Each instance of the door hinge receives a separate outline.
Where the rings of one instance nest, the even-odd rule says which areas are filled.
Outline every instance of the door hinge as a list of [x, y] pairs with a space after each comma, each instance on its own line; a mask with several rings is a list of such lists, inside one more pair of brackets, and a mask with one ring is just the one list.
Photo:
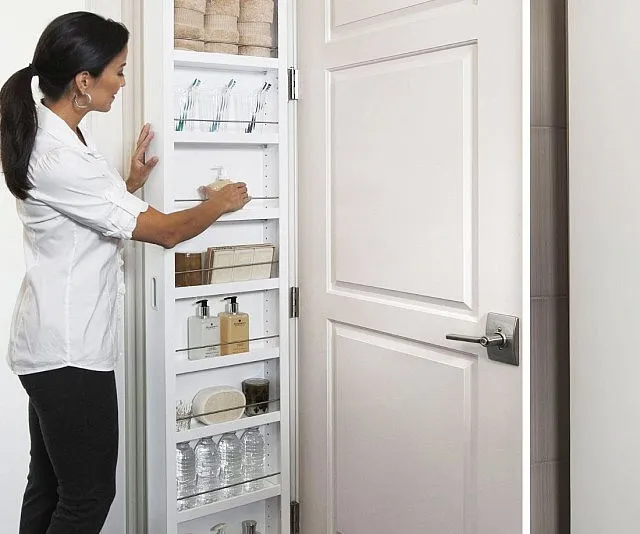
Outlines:
[[290, 509], [290, 530], [291, 534], [300, 534], [300, 506], [298, 501], [292, 501]]
[[291, 287], [290, 290], [290, 303], [289, 301], [290, 318], [299, 318], [299, 287]]
[[299, 75], [298, 69], [294, 67], [290, 67], [288, 70], [288, 97], [289, 101], [298, 101], [299, 97], [298, 89], [299, 87], [298, 81]]

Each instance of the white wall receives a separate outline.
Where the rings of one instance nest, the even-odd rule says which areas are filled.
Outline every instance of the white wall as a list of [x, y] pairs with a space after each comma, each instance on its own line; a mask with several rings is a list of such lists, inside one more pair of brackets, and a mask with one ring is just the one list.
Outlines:
[[628, 534], [637, 532], [640, 521], [640, 388], [637, 383], [640, 372], [637, 335], [640, 323], [640, 158], [639, 154], [640, 132], [640, 71], [637, 66], [640, 49], [638, 26], [640, 3], [636, 0], [609, 2], [598, 0], [569, 0], [569, 132], [570, 240], [571, 446], [571, 485], [572, 531], [576, 534]]
[[[18, 380], [4, 363], [0, 363], [0, 404], [2, 408], [2, 424], [3, 434], [0, 440], [0, 521], [2, 532], [17, 532], [23, 491], [25, 486], [29, 455], [29, 442], [27, 418], [27, 397]], [[114, 18], [120, 18], [120, 3], [111, 0], [107, 14], [104, 7], [107, 1], [67, 0], [32, 0], [28, 2], [14, 2], [10, 9], [4, 9], [0, 20], [0, 50], [12, 52], [0, 55], [0, 85], [13, 73], [30, 63], [36, 43], [43, 29], [55, 16], [67, 12], [87, 9], [87, 6]], [[0, 241], [3, 259], [0, 265], [0, 352], [4, 356], [7, 343], [14, 302], [24, 271], [21, 227], [15, 211], [14, 201], [1, 178], [0, 187]], [[120, 372], [118, 381], [121, 410], [121, 439], [118, 484], [118, 495], [103, 533], [121, 534], [125, 532], [124, 452], [123, 433], [124, 427], [123, 376]], [[95, 136], [98, 141], [108, 139], [121, 141], [121, 109], [119, 104], [112, 113], [95, 121], [94, 127], [101, 129]], [[112, 143], [103, 147], [103, 152], [116, 164], [120, 163], [122, 156], [122, 146]], [[118, 131], [118, 135], [109, 135], [114, 131]]]

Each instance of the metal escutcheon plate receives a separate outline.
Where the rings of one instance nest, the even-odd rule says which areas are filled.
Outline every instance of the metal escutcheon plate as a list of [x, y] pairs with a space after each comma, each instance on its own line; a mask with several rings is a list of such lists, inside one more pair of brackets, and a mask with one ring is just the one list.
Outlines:
[[506, 345], [502, 347], [492, 346], [487, 347], [488, 356], [491, 360], [515, 366], [519, 366], [519, 321], [518, 317], [504, 315], [492, 313], [487, 314], [486, 335], [491, 336], [499, 332], [506, 336], [507, 340]]

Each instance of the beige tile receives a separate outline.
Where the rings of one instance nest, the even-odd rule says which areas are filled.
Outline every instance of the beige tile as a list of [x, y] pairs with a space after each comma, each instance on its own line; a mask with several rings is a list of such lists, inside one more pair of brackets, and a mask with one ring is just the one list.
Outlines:
[[568, 335], [569, 321], [568, 299], [564, 298], [532, 299], [531, 308], [532, 328], [531, 367], [531, 463], [565, 460], [569, 460], [570, 429], [569, 412], [569, 339]]
[[531, 128], [531, 293], [533, 297], [548, 296], [568, 296], [568, 210], [567, 145], [566, 130], [553, 128]]
[[532, 0], [531, 7], [531, 119], [533, 126], [566, 126], [566, 70], [567, 66], [566, 53], [567, 48], [566, 13], [566, 0]]
[[551, 462], [532, 465], [531, 470], [531, 534], [570, 534], [570, 510], [569, 469], [567, 463]]

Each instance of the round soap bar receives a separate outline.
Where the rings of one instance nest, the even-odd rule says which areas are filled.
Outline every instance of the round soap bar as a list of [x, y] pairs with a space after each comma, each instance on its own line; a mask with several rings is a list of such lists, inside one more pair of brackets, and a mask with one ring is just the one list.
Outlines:
[[233, 421], [241, 418], [245, 410], [246, 400], [245, 396], [241, 391], [230, 386], [215, 386], [202, 389], [195, 395], [192, 405], [192, 411], [199, 421], [206, 425], [216, 424], [226, 422]]

